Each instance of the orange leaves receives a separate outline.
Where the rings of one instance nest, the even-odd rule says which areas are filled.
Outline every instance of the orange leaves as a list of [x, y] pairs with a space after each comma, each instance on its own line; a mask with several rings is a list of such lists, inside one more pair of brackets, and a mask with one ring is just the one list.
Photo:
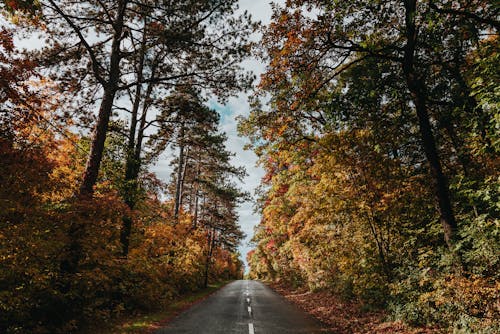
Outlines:
[[18, 11], [29, 12], [33, 13], [35, 10], [39, 5], [38, 1], [34, 0], [5, 0], [7, 1], [2, 1], [5, 3], [7, 11], [11, 13], [15, 13]]
[[[258, 233], [256, 237], [261, 249], [255, 253], [252, 268], [256, 275], [277, 275], [284, 277], [297, 275], [312, 287], [320, 288], [328, 286], [326, 282], [347, 280], [346, 284], [354, 295], [362, 296], [370, 289], [383, 289], [383, 275], [378, 270], [386, 264], [379, 258], [384, 258], [394, 242], [399, 241], [397, 236], [392, 235], [394, 227], [391, 221], [393, 212], [402, 206], [400, 192], [401, 185], [391, 175], [392, 162], [382, 156], [369, 144], [373, 135], [370, 130], [339, 131], [317, 138], [318, 142], [303, 141], [289, 146], [280, 142], [277, 151], [269, 151], [267, 168], [273, 174], [269, 181], [272, 186], [266, 195], [261, 227], [266, 227], [266, 233]], [[273, 270], [256, 260], [266, 258]], [[350, 277], [358, 277], [354, 282], [348, 282]]]
[[[38, 102], [35, 95], [30, 92], [30, 88], [25, 81], [29, 79], [34, 73], [34, 64], [29, 60], [20, 58], [15, 49], [13, 44], [12, 33], [3, 28], [0, 31], [0, 103], [10, 102], [15, 106], [21, 106], [29, 103]], [[18, 108], [13, 108], [11, 109], [15, 110]]]
[[[420, 294], [418, 302], [421, 305], [431, 305], [432, 312], [435, 312], [434, 316], [436, 316], [440, 310], [453, 309], [458, 313], [468, 315], [463, 319], [463, 323], [470, 332], [479, 332], [495, 327], [495, 319], [500, 318], [500, 305], [497, 304], [500, 299], [500, 284], [476, 275], [465, 277], [458, 275], [449, 274], [442, 276], [434, 277], [430, 291]], [[450, 319], [442, 319], [450, 322]], [[440, 315], [442, 317], [445, 312]]]
[[276, 251], [276, 244], [274, 239], [272, 239], [268, 241], [265, 247], [268, 251], [272, 251], [270, 252]]

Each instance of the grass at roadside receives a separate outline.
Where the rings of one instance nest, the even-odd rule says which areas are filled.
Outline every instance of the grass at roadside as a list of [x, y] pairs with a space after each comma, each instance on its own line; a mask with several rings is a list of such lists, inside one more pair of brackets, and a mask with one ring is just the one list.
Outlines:
[[160, 311], [147, 314], [138, 315], [119, 319], [110, 324], [103, 326], [98, 330], [95, 328], [90, 329], [87, 333], [100, 334], [138, 334], [151, 333], [155, 330], [165, 325], [173, 318], [193, 305], [201, 301], [228, 283], [230, 281], [220, 282], [221, 283], [212, 284], [207, 288], [196, 292], [183, 295], [172, 301], [172, 303]]

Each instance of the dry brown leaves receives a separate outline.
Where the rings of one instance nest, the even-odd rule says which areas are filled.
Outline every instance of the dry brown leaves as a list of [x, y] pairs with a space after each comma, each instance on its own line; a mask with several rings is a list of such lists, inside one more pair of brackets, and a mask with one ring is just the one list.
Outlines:
[[362, 311], [360, 302], [348, 302], [344, 301], [339, 297], [327, 291], [311, 292], [304, 288], [295, 290], [279, 283], [268, 283], [268, 285], [281, 295], [302, 309], [328, 326], [328, 329], [334, 333], [343, 334], [385, 334], [389, 333], [400, 334], [431, 334], [442, 333], [436, 328], [412, 328], [401, 322], [389, 322], [384, 320], [387, 314], [383, 311], [367, 312]]

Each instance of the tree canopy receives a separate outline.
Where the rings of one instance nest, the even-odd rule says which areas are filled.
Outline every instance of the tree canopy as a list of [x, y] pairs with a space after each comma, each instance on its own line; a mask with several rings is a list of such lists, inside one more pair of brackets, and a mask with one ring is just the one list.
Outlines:
[[[327, 289], [391, 310], [395, 317], [414, 324], [434, 324], [467, 332], [494, 331], [498, 310], [493, 306], [498, 294], [491, 292], [498, 288], [498, 193], [498, 85], [488, 78], [498, 76], [498, 7], [488, 1], [287, 1], [285, 5], [275, 6], [271, 23], [265, 28], [259, 55], [269, 64], [260, 82], [251, 114], [240, 122], [240, 132], [249, 137], [266, 173], [260, 193], [259, 208], [263, 217], [254, 237], [256, 247], [249, 257], [253, 277], [287, 280], [294, 285], [304, 285], [312, 289]], [[483, 302], [466, 298], [474, 293], [481, 296]]]

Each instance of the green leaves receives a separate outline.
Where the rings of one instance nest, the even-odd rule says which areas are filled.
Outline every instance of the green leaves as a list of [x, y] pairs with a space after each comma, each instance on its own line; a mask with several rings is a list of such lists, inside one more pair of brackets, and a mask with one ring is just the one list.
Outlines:
[[[485, 305], [460, 299], [448, 281], [460, 283], [460, 291], [467, 294], [476, 289], [487, 296], [492, 286], [486, 281], [495, 280], [498, 263], [494, 252], [500, 243], [494, 231], [498, 214], [497, 178], [498, 110], [495, 100], [498, 92], [498, 35], [486, 14], [489, 2], [444, 1], [430, 2], [408, 1], [290, 1], [274, 10], [273, 20], [265, 31], [261, 45], [262, 59], [270, 61], [258, 90], [253, 112], [239, 123], [242, 133], [248, 137], [266, 172], [259, 202], [263, 217], [254, 237], [256, 248], [249, 258], [254, 277], [286, 280], [313, 288], [324, 288], [382, 306], [387, 302], [395, 315], [414, 323], [431, 322], [449, 328], [471, 321], [465, 328], [479, 328], [476, 321], [466, 320], [464, 314], [491, 312], [492, 298]], [[458, 241], [447, 251], [441, 236], [453, 225], [454, 215], [458, 221]], [[458, 273], [457, 253], [462, 254], [465, 273]], [[484, 331], [494, 327], [484, 318]], [[488, 37], [481, 36], [480, 29], [492, 31]], [[472, 274], [482, 278], [469, 279]], [[451, 207], [446, 211], [446, 200]]]

